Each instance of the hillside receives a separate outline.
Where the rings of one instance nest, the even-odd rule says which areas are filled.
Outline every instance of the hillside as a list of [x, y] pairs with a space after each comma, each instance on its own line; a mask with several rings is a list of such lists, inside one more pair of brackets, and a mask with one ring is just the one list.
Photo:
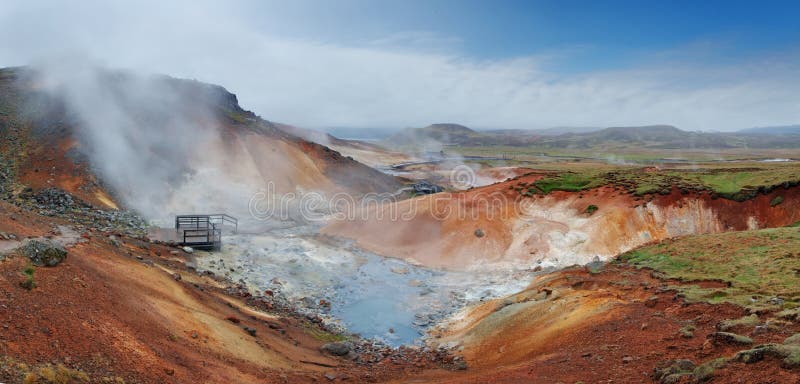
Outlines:
[[141, 76], [119, 71], [97, 70], [61, 77], [27, 68], [0, 69], [0, 140], [7, 144], [0, 147], [0, 167], [2, 171], [2, 194], [11, 199], [24, 198], [49, 188], [60, 189], [91, 205], [108, 208], [123, 206], [136, 209], [149, 218], [163, 218], [174, 212], [227, 211], [246, 216], [248, 200], [256, 191], [272, 188], [275, 192], [316, 191], [326, 193], [347, 192], [357, 194], [395, 191], [401, 186], [395, 179], [323, 146], [298, 137], [240, 107], [236, 96], [219, 86], [162, 76]]
[[343, 139], [336, 137], [331, 134], [309, 129], [302, 128], [289, 125], [276, 123], [275, 125], [281, 130], [311, 142], [314, 142], [330, 148], [338, 152], [344, 156], [349, 157], [363, 164], [373, 167], [387, 167], [393, 164], [409, 162], [413, 160], [413, 158], [403, 153], [389, 150], [379, 145], [359, 140], [347, 139]]
[[523, 292], [477, 304], [439, 330], [436, 343], [458, 345], [473, 371], [460, 377], [442, 378], [440, 382], [457, 383], [465, 378], [477, 382], [513, 383], [533, 381], [574, 382], [738, 383], [745, 382], [795, 383], [800, 379], [799, 317], [797, 308], [798, 231], [795, 227], [686, 237], [644, 247], [615, 259], [612, 263], [569, 268], [537, 277]]

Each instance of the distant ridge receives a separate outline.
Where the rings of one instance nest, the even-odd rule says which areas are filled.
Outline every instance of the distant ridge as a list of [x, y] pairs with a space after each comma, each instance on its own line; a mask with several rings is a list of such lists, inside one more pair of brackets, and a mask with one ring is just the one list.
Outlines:
[[610, 127], [602, 129], [585, 128], [559, 134], [552, 134], [553, 130], [548, 129], [548, 135], [538, 130], [504, 129], [477, 131], [462, 125], [453, 123], [438, 123], [422, 128], [407, 128], [385, 139], [383, 143], [386, 147], [417, 146], [431, 147], [432, 143], [441, 146], [531, 146], [543, 148], [567, 148], [574, 149], [635, 147], [661, 149], [717, 149], [740, 148], [800, 148], [800, 125], [791, 126], [756, 128], [734, 132], [707, 132], [685, 131], [671, 125], [657, 125]]
[[757, 127], [744, 129], [737, 131], [737, 133], [746, 134], [780, 135], [800, 135], [800, 125], [790, 125], [786, 126], [779, 126]]
[[451, 123], [436, 123], [423, 128], [406, 128], [385, 139], [385, 143], [392, 146], [422, 144], [432, 142], [436, 142], [445, 145], [472, 145], [483, 142], [491, 137], [485, 133], [477, 132], [465, 126]]

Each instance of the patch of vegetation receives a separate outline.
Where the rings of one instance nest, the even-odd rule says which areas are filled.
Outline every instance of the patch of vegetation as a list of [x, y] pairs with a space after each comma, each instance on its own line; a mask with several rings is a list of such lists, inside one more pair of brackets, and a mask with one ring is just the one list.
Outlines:
[[7, 356], [0, 357], [0, 377], [7, 378], [13, 378], [10, 382], [20, 382], [24, 384], [75, 384], [95, 382], [98, 383], [108, 383], [123, 384], [126, 382], [122, 378], [116, 377], [91, 377], [86, 373], [80, 370], [70, 368], [62, 364], [45, 364], [33, 366], [19, 361]]
[[348, 337], [342, 334], [335, 333], [324, 330], [313, 324], [309, 323], [305, 323], [301, 325], [301, 326], [305, 332], [313, 337], [314, 339], [325, 342], [340, 342], [348, 340]]
[[35, 267], [30, 263], [22, 272], [25, 278], [20, 284], [20, 286], [28, 290], [31, 290], [37, 286], [34, 279]]
[[254, 118], [251, 113], [244, 111], [229, 110], [225, 110], [224, 113], [228, 118], [234, 122], [241, 124], [247, 124], [253, 122]]
[[556, 176], [547, 177], [534, 182], [535, 187], [546, 194], [556, 190], [574, 192], [601, 186], [603, 184], [602, 179], [587, 174], [573, 173], [563, 173]]
[[637, 249], [620, 256], [618, 260], [641, 268], [653, 269], [666, 278], [679, 280], [686, 283], [674, 286], [688, 301], [703, 301], [712, 303], [729, 302], [751, 308], [793, 308], [798, 306], [800, 301], [800, 276], [796, 271], [800, 270], [800, 258], [797, 253], [800, 248], [800, 233], [790, 227], [772, 229], [691, 236]]
[[770, 356], [776, 358], [783, 359], [783, 365], [790, 368], [800, 367], [800, 346], [789, 344], [764, 344], [755, 347], [755, 348], [738, 352], [734, 357], [735, 360], [747, 363], [753, 363], [764, 359], [765, 356]]
[[590, 215], [591, 215], [597, 211], [599, 209], [598, 206], [591, 204], [593, 205], [589, 205], [586, 209], [586, 213]]
[[777, 196], [771, 200], [770, 205], [772, 207], [774, 207], [781, 204], [784, 200], [785, 199], [781, 196]]
[[693, 338], [694, 336], [694, 332], [697, 328], [692, 325], [687, 325], [680, 328], [679, 331], [682, 337], [687, 338]]
[[23, 384], [33, 384], [46, 383], [50, 384], [85, 383], [89, 382], [89, 376], [83, 372], [67, 368], [63, 365], [60, 364], [55, 366], [46, 366], [40, 367], [26, 374], [23, 380]]
[[711, 360], [696, 367], [693, 373], [694, 378], [696, 382], [703, 382], [708, 381], [712, 379], [716, 370], [724, 367], [728, 362], [727, 358], [722, 357]]
[[719, 323], [717, 327], [720, 331], [727, 331], [739, 326], [743, 326], [754, 327], [760, 323], [758, 316], [754, 314], [742, 317], [738, 319], [731, 319], [725, 320]]

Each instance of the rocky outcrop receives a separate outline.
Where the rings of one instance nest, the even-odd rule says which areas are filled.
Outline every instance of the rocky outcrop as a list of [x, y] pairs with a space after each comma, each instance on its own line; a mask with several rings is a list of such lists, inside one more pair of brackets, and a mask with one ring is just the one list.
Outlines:
[[67, 257], [67, 252], [64, 247], [50, 240], [44, 240], [33, 239], [29, 240], [26, 240], [18, 250], [21, 254], [29, 258], [34, 265], [39, 266], [52, 267], [61, 263]]

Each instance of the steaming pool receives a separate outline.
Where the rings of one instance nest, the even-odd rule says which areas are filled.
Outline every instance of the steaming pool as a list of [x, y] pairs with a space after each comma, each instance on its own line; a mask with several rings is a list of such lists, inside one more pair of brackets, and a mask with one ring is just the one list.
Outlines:
[[[454, 272], [429, 269], [412, 265], [401, 260], [386, 258], [364, 251], [347, 242], [316, 235], [315, 229], [303, 227], [277, 230], [258, 234], [226, 235], [222, 252], [196, 252], [197, 270], [206, 270], [244, 284], [254, 292], [272, 291], [285, 297], [303, 312], [319, 314], [325, 319], [365, 338], [378, 339], [390, 345], [421, 344], [427, 329], [470, 303], [511, 294], [522, 290], [532, 280], [534, 273], [527, 271]], [[321, 299], [331, 305], [320, 305]]]

